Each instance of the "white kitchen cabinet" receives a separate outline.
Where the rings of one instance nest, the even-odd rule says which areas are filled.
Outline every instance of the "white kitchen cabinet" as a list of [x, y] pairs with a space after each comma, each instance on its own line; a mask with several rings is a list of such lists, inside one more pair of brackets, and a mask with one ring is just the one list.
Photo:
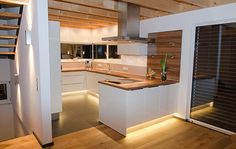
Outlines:
[[126, 93], [124, 90], [109, 86], [101, 84], [99, 84], [99, 121], [110, 127], [115, 130], [124, 135], [126, 135], [126, 109], [127, 111], [126, 104]]
[[173, 96], [168, 96], [174, 92], [172, 85], [162, 86], [150, 88], [146, 88], [137, 90], [125, 90], [102, 84], [100, 84], [100, 88], [99, 93], [100, 97], [99, 108], [99, 121], [117, 131], [125, 136], [127, 135], [128, 128], [135, 126], [139, 124], [169, 115], [174, 113], [174, 110], [172, 108], [176, 106]]
[[121, 55], [147, 55], [147, 50], [148, 46], [147, 43], [119, 43], [118, 46], [118, 54]]
[[87, 90], [91, 92], [98, 93], [98, 81], [104, 80], [105, 79], [105, 75], [91, 72], [86, 72], [87, 78], [86, 82], [87, 84]]
[[50, 78], [51, 84], [50, 88], [51, 94], [51, 113], [58, 113], [62, 111], [62, 106], [61, 87], [61, 74], [60, 76], [61, 68], [60, 62], [61, 60], [60, 41], [60, 23], [58, 22], [53, 21], [49, 21], [49, 43], [50, 67]]
[[83, 90], [87, 90], [94, 93], [98, 93], [99, 88], [99, 84], [98, 81], [102, 81], [107, 79], [114, 80], [120, 78], [120, 77], [111, 76], [111, 75], [102, 74], [94, 72], [84, 71], [77, 71], [75, 72], [62, 72], [62, 89], [64, 93], [67, 92], [74, 92]]
[[62, 72], [62, 88], [63, 92], [73, 92], [77, 91], [86, 90], [86, 72], [82, 71], [77, 71], [75, 72]]
[[97, 93], [98, 95], [99, 89], [99, 83], [97, 82], [109, 79], [110, 80], [117, 79], [121, 77], [116, 77], [109, 75], [103, 74], [92, 72], [86, 72], [87, 86], [87, 90], [91, 92]]

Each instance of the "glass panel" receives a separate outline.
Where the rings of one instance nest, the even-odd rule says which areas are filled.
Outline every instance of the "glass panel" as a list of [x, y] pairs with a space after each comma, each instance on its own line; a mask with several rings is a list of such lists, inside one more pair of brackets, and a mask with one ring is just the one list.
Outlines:
[[195, 57], [194, 63], [193, 82], [192, 91], [191, 114], [191, 118], [231, 131], [236, 132], [236, 96], [235, 92], [236, 88], [236, 41], [236, 23], [227, 24], [204, 26], [196, 27]]
[[92, 45], [83, 45], [83, 58], [88, 59], [92, 59]]
[[0, 100], [6, 100], [7, 98], [7, 85], [5, 84], [0, 84]]
[[91, 59], [92, 57], [92, 45], [75, 44], [71, 44], [63, 43], [61, 45], [61, 58], [64, 59], [75, 59], [73, 58], [81, 59], [85, 58], [87, 59]]
[[106, 57], [107, 54], [106, 49], [106, 45], [94, 45], [94, 59], [106, 59], [107, 55]]
[[117, 50], [117, 45], [109, 45], [109, 58], [116, 58], [116, 59], [120, 58], [120, 55], [118, 55]]

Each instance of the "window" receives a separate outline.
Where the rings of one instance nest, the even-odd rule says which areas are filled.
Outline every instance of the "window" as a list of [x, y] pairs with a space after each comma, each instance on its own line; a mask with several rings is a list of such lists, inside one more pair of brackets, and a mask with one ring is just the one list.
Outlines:
[[116, 59], [120, 58], [120, 55], [118, 55], [117, 50], [117, 45], [108, 45], [109, 53], [109, 58], [113, 58]]
[[10, 85], [8, 81], [3, 81], [1, 82], [0, 83], [0, 104], [3, 104], [10, 103]]
[[[114, 59], [119, 59], [120, 57], [121, 56], [117, 54], [117, 45], [98, 44], [79, 44], [65, 43], [61, 43], [61, 59], [105, 59], [109, 58]], [[106, 54], [110, 53], [109, 54], [109, 55]]]
[[91, 59], [92, 57], [92, 45], [90, 44], [91, 45], [79, 44], [72, 44], [62, 43], [61, 46], [61, 58], [64, 59], [75, 59], [73, 58], [84, 59], [82, 58]]
[[231, 131], [236, 132], [236, 92], [235, 94], [236, 86], [236, 41], [236, 23], [230, 23], [228, 24], [223, 24], [204, 26], [200, 26], [196, 28], [195, 53], [194, 67], [193, 76], [192, 95], [191, 108], [191, 118], [211, 125]]
[[107, 57], [107, 46], [105, 45], [94, 45], [94, 59], [106, 59]]
[[7, 88], [7, 84], [0, 84], [0, 101], [3, 100], [7, 100], [8, 98]]
[[83, 56], [82, 57], [86, 59], [92, 59], [92, 45], [83, 45], [83, 49], [82, 47], [83, 52]]

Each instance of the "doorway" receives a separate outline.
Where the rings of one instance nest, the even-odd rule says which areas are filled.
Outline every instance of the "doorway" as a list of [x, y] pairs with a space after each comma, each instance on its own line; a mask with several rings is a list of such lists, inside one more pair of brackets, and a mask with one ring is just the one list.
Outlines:
[[190, 118], [231, 132], [236, 132], [236, 96], [235, 92], [236, 88], [236, 34], [236, 23], [230, 23], [226, 24], [222, 24], [203, 26], [198, 26], [196, 29], [195, 52], [194, 62], [193, 79], [192, 91], [191, 110]]

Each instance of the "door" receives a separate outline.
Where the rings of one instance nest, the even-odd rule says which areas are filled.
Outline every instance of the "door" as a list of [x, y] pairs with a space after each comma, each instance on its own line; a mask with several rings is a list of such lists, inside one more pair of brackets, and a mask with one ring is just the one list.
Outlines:
[[230, 23], [228, 24], [223, 24], [204, 26], [200, 26], [196, 28], [195, 53], [193, 76], [192, 94], [191, 107], [191, 111], [190, 118], [226, 130], [233, 132], [236, 132], [236, 23]]

